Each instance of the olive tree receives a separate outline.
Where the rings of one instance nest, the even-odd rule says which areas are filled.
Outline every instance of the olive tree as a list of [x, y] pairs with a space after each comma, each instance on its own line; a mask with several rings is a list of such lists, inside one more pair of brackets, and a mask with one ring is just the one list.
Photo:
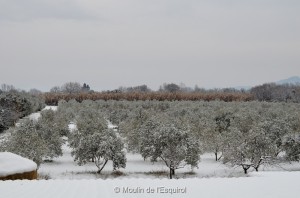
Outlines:
[[47, 149], [47, 157], [51, 159], [55, 157], [63, 156], [62, 155], [62, 146], [64, 143], [64, 141], [61, 136], [61, 131], [64, 131], [67, 126], [62, 125], [61, 126], [59, 121], [58, 123], [58, 119], [55, 112], [51, 110], [46, 110], [42, 111], [41, 116], [38, 120], [36, 124], [36, 128], [41, 137], [44, 141], [46, 145]]
[[176, 120], [164, 120], [161, 118], [155, 117], [151, 117], [143, 126], [141, 130], [142, 135], [141, 138], [140, 152], [144, 159], [149, 158], [152, 162], [156, 162], [158, 159], [162, 160], [169, 169], [170, 170], [169, 174], [170, 180], [175, 174], [175, 170], [190, 165], [196, 168], [200, 159], [200, 148], [199, 143], [197, 139], [192, 137], [189, 129], [185, 126], [180, 125], [176, 123]]
[[92, 109], [86, 109], [79, 113], [80, 115], [76, 122], [77, 126], [76, 130], [70, 133], [70, 137], [69, 140], [71, 148], [73, 149], [71, 153], [74, 157], [74, 161], [81, 165], [85, 164], [90, 161], [93, 161], [98, 169], [97, 173], [101, 173], [101, 172], [106, 165], [110, 159], [113, 163], [113, 169], [122, 168], [126, 168], [126, 158], [124, 150], [124, 144], [122, 140], [112, 129], [108, 129], [107, 122], [100, 113]]
[[270, 130], [270, 123], [265, 116], [260, 116], [257, 114], [257, 110], [246, 109], [237, 113], [233, 121], [228, 133], [228, 145], [229, 145], [224, 153], [224, 158], [223, 162], [228, 163], [234, 166], [241, 166], [243, 169], [245, 174], [247, 174], [248, 170], [252, 167], [257, 171], [262, 164], [271, 164], [276, 163], [276, 158], [278, 150], [277, 144], [274, 140], [274, 135], [277, 131]]
[[37, 163], [38, 167], [43, 161], [43, 158], [47, 157], [48, 151], [46, 140], [42, 137], [37, 128], [37, 123], [31, 120], [25, 120], [19, 124], [17, 127], [8, 129], [11, 134], [11, 136], [5, 141], [2, 149], [19, 155], [32, 160]]

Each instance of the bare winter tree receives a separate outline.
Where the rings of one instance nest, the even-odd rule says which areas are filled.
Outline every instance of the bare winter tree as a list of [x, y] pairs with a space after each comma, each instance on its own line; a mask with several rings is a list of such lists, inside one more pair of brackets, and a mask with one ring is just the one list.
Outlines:
[[12, 85], [2, 84], [1, 86], [1, 90], [4, 92], [8, 92], [12, 90], [16, 90], [14, 86]]
[[266, 101], [271, 102], [269, 101], [284, 102], [299, 102], [300, 92], [300, 86], [296, 84], [288, 84], [278, 85], [274, 83], [268, 83], [270, 84], [265, 84], [254, 87], [251, 90], [251, 92], [257, 100], [262, 101]]
[[120, 87], [119, 90], [121, 90], [123, 92], [149, 92], [152, 90], [146, 86], [148, 85], [138, 85], [140, 86], [128, 87]]
[[77, 82], [68, 82], [64, 84], [64, 86], [63, 84], [61, 88], [62, 92], [68, 93], [71, 94], [76, 93], [80, 93], [82, 89], [81, 84]]
[[29, 94], [34, 95], [38, 95], [42, 93], [43, 92], [37, 89], [33, 88], [29, 90]]
[[61, 92], [61, 88], [59, 86], [55, 86], [51, 88], [50, 91], [52, 93], [60, 93]]
[[162, 91], [174, 93], [180, 91], [180, 86], [178, 86], [178, 85], [174, 83], [169, 83], [171, 84], [164, 83], [162, 87], [161, 86], [160, 91]]

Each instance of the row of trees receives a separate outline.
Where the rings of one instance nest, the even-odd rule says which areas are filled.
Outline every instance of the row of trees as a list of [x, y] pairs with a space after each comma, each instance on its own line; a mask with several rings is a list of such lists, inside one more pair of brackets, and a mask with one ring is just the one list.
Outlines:
[[[36, 162], [39, 165], [45, 161], [45, 160], [50, 161], [54, 158], [62, 155], [62, 146], [68, 138], [74, 159], [79, 165], [83, 165], [90, 161], [94, 162], [98, 169], [97, 173], [100, 173], [110, 159], [113, 163], [113, 169], [121, 168], [125, 168], [126, 164], [126, 156], [124, 150], [124, 143], [120, 137], [113, 130], [108, 128], [107, 122], [104, 118], [102, 113], [91, 108], [82, 108], [77, 112], [75, 107], [72, 105], [72, 110], [68, 109], [67, 111], [60, 109], [56, 111], [48, 110], [43, 110], [40, 117], [36, 120], [24, 119], [17, 126], [10, 128], [6, 134], [10, 134], [7, 139], [0, 143], [0, 150], [12, 152], [32, 160]], [[76, 123], [76, 129], [72, 131], [69, 130], [69, 124], [71, 120]]]
[[122, 100], [133, 101], [140, 100], [144, 101], [149, 100], [166, 101], [164, 100], [171, 101], [202, 101], [200, 100], [206, 101], [210, 101], [219, 100], [228, 102], [237, 101], [249, 101], [253, 100], [253, 96], [248, 93], [224, 93], [220, 92], [214, 93], [192, 93], [178, 92], [174, 93], [166, 92], [127, 92], [123, 93], [115, 92], [94, 92], [92, 93], [66, 94], [64, 93], [46, 93], [43, 95], [46, 104], [51, 105], [57, 105], [60, 100], [68, 101], [73, 99], [77, 101], [77, 102], [81, 102], [85, 100], [94, 100], [92, 101], [101, 100], [115, 100], [119, 101]]
[[154, 162], [161, 159], [170, 169], [171, 177], [175, 173], [175, 169], [188, 165], [196, 167], [199, 161], [201, 152], [211, 152], [215, 153], [216, 160], [220, 160], [226, 164], [243, 167], [245, 174], [251, 167], [258, 171], [262, 165], [270, 165], [277, 163], [281, 160], [294, 161], [299, 161], [300, 155], [300, 125], [299, 104], [289, 103], [241, 102], [232, 102], [228, 103], [219, 101], [210, 102], [172, 101], [174, 102], [144, 101], [131, 102], [125, 101], [85, 101], [80, 103], [73, 100], [68, 102], [61, 102], [58, 108], [66, 113], [71, 114], [69, 117], [76, 117], [76, 113], [70, 112], [78, 112], [82, 109], [92, 109], [97, 112], [101, 112], [106, 119], [119, 126], [119, 133], [124, 139], [127, 150], [131, 152], [138, 152], [145, 158], [149, 158]]
[[82, 87], [78, 82], [69, 82], [60, 87], [57, 86], [51, 89], [50, 92], [44, 94], [46, 103], [50, 105], [57, 105], [59, 100], [69, 100], [74, 99], [79, 102], [86, 100], [127, 100], [131, 101], [136, 100], [158, 100], [160, 101], [167, 100], [171, 101], [176, 100], [187, 100], [192, 101], [205, 100], [203, 101], [221, 100], [226, 102], [237, 101], [250, 101], [254, 100], [270, 102], [291, 102], [300, 103], [300, 85], [288, 84], [279, 85], [274, 83], [265, 84], [254, 87], [249, 90], [240, 90], [232, 88], [214, 89], [207, 90], [196, 86], [194, 88], [187, 87], [183, 84], [178, 85], [174, 83], [165, 83], [160, 87], [158, 91], [152, 91], [147, 85], [143, 85], [132, 87], [121, 87], [115, 90], [99, 92], [90, 91], [90, 86], [84, 83]]
[[[137, 151], [130, 148], [135, 138], [141, 143], [137, 149], [145, 160], [149, 158], [152, 162], [162, 160], [170, 170], [170, 179], [175, 174], [175, 170], [190, 164], [193, 167], [197, 167], [200, 157], [201, 148], [198, 140], [193, 137], [188, 126], [176, 119], [170, 117], [167, 119], [161, 117], [160, 121], [154, 118], [148, 120], [143, 124], [144, 128], [139, 131], [140, 135], [136, 137], [134, 132], [130, 139], [122, 132], [119, 133], [107, 128], [107, 119], [116, 123], [117, 115], [124, 115], [131, 110], [123, 106], [125, 112], [118, 112], [117, 106], [113, 103], [109, 103], [102, 101], [95, 102], [86, 100], [81, 103], [73, 101], [59, 103], [59, 111], [71, 120], [75, 120], [77, 129], [69, 134], [69, 139], [70, 145], [73, 149], [72, 153], [80, 165], [84, 164], [90, 161], [95, 161], [99, 174], [106, 164], [108, 160], [112, 160], [114, 169], [119, 168], [125, 168], [126, 164], [126, 160], [124, 148], [128, 151]], [[114, 112], [114, 115], [109, 115], [108, 112]]]
[[[170, 179], [175, 175], [175, 170], [186, 166], [197, 167], [200, 160], [201, 152], [213, 152], [217, 161], [233, 166], [240, 166], [246, 174], [252, 168], [258, 171], [262, 165], [271, 165], [283, 161], [300, 161], [300, 104], [294, 103], [241, 102], [230, 102], [214, 101], [210, 102], [188, 101], [105, 101], [101, 100], [97, 101], [86, 100], [80, 103], [74, 100], [67, 101], [60, 101], [56, 112], [43, 112], [41, 118], [36, 122], [27, 122], [23, 125], [14, 129], [11, 138], [4, 144], [6, 148], [20, 149], [14, 151], [26, 157], [32, 153], [45, 152], [41, 158], [29, 157], [39, 162], [45, 157], [49, 158], [60, 155], [59, 149], [61, 145], [61, 137], [68, 136], [74, 159], [80, 165], [90, 162], [94, 162], [100, 173], [110, 159], [113, 163], [113, 169], [126, 167], [126, 151], [140, 153], [143, 158], [149, 159], [153, 162], [163, 161], [170, 171]], [[118, 126], [117, 132], [107, 127], [108, 120]], [[75, 130], [69, 131], [67, 126], [71, 121], [77, 125]], [[53, 149], [50, 145], [56, 145], [57, 149]], [[24, 141], [29, 136], [28, 144]], [[58, 143], [48, 142], [50, 140], [56, 141]], [[56, 134], [52, 138], [50, 134]], [[24, 135], [24, 140], [20, 136]], [[22, 141], [26, 143], [20, 145]]]
[[62, 93], [73, 94], [84, 93], [93, 92], [88, 84], [84, 83], [82, 86], [80, 83], [76, 82], [68, 82], [66, 83], [65, 83], [61, 86], [55, 86], [50, 89], [50, 93]]
[[259, 86], [253, 87], [250, 91], [253, 95], [255, 99], [260, 101], [277, 102], [293, 102], [300, 103], [300, 85], [290, 84], [285, 84], [279, 85], [274, 83], [270, 83], [268, 84], [264, 84]]

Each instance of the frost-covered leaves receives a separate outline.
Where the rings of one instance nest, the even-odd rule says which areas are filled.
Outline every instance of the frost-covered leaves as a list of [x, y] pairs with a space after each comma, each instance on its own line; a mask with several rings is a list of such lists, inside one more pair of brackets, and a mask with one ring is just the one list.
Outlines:
[[196, 168], [200, 159], [200, 148], [198, 140], [192, 137], [190, 132], [187, 126], [180, 125], [180, 121], [173, 119], [168, 120], [161, 117], [153, 117], [145, 122], [141, 130], [141, 142], [140, 151], [141, 155], [145, 158], [150, 158], [154, 162], [159, 159], [163, 160], [168, 168], [172, 171], [183, 167], [188, 164]]
[[133, 152], [138, 152], [141, 142], [141, 135], [140, 130], [141, 132], [142, 127], [149, 117], [155, 113], [153, 112], [139, 107], [128, 113], [128, 119], [120, 124], [119, 129], [120, 134], [124, 136], [126, 138], [127, 146], [127, 150]]
[[124, 150], [124, 145], [121, 139], [112, 129], [108, 129], [107, 125], [107, 121], [103, 118], [102, 114], [98, 112], [91, 109], [85, 109], [80, 112], [76, 122], [77, 126], [77, 130], [73, 131], [70, 135], [69, 141], [72, 148], [72, 155], [74, 156], [74, 160], [80, 165], [85, 164], [90, 161], [94, 161], [94, 162], [98, 169], [99, 174], [106, 164], [108, 160], [112, 160], [113, 164], [113, 169], [121, 168], [125, 168], [126, 164], [126, 158]]
[[[155, 147], [167, 138], [162, 134], [177, 134], [177, 130], [186, 131], [191, 140], [197, 140], [198, 149], [200, 148], [205, 152], [214, 152], [217, 159], [223, 160], [223, 162], [234, 165], [239, 165], [244, 164], [246, 169], [252, 167], [258, 169], [261, 164], [271, 164], [276, 163], [277, 156], [282, 156], [289, 160], [297, 160], [299, 139], [300, 129], [300, 105], [292, 103], [272, 103], [252, 101], [253, 102], [229, 102], [215, 101], [211, 102], [199, 101], [136, 101], [132, 102], [126, 101], [86, 101], [81, 104], [74, 101], [61, 103], [61, 106], [69, 117], [79, 122], [76, 124], [80, 125], [80, 121], [78, 116], [83, 109], [89, 108], [92, 113], [83, 117], [92, 118], [83, 122], [89, 122], [97, 117], [96, 115], [100, 112], [105, 119], [112, 121], [113, 124], [117, 124], [119, 128], [118, 132], [126, 142], [127, 150], [130, 151], [141, 152], [145, 158], [148, 157], [154, 161], [159, 158], [161, 151], [161, 147]], [[170, 147], [171, 150], [179, 150], [179, 148], [175, 147]], [[180, 152], [185, 150], [180, 150], [178, 156], [182, 156]], [[178, 147], [182, 147], [177, 142]]]
[[60, 128], [55, 121], [56, 120], [55, 113], [51, 110], [45, 110], [37, 121], [33, 121], [29, 119], [25, 119], [16, 127], [10, 129], [12, 135], [5, 141], [3, 150], [9, 151], [20, 155], [34, 161], [39, 165], [43, 162], [44, 159], [49, 158], [51, 159], [62, 155], [62, 151], [61, 147], [64, 142], [61, 137], [59, 132]]
[[27, 120], [23, 122], [17, 127], [11, 129], [11, 135], [9, 139], [4, 143], [4, 149], [11, 152], [32, 160], [38, 164], [39, 166], [42, 162], [44, 157], [46, 157], [47, 149], [47, 145], [45, 139], [43, 139], [37, 128], [37, 126], [35, 122], [30, 120]]
[[59, 118], [60, 117], [56, 117], [57, 113], [51, 110], [46, 110], [41, 113], [41, 117], [39, 119], [36, 124], [36, 126], [39, 131], [40, 136], [41, 135], [42, 139], [44, 139], [47, 147], [47, 152], [46, 157], [51, 159], [55, 157], [62, 156], [62, 146], [64, 142], [61, 136], [62, 132], [62, 131], [66, 130], [67, 126], [68, 125], [61, 125]]
[[271, 164], [275, 163], [276, 158], [279, 153], [283, 150], [282, 145], [282, 140], [285, 134], [287, 134], [289, 128], [287, 122], [284, 121], [284, 117], [280, 119], [279, 115], [273, 115], [271, 120], [269, 116], [273, 113], [267, 112], [271, 109], [265, 109], [264, 108], [265, 112], [261, 111], [261, 115], [258, 115], [256, 111], [251, 110], [245, 111], [240, 111], [236, 114], [228, 133], [229, 137], [228, 142], [229, 144], [227, 148], [224, 153], [224, 158], [223, 162], [228, 163], [235, 166], [242, 166], [246, 174], [249, 168], [252, 167], [257, 170], [263, 164]]
[[284, 151], [285, 149], [286, 159], [289, 161], [300, 161], [300, 136], [299, 134], [297, 135], [291, 135], [285, 138], [283, 145]]

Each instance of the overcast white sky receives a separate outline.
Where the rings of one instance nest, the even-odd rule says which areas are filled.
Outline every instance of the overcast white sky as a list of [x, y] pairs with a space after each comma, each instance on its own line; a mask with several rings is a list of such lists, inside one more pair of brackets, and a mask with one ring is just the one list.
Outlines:
[[132, 86], [146, 84], [156, 90], [162, 83], [178, 83], [182, 82], [191, 87], [195, 85], [206, 88], [248, 85], [253, 85], [280, 80], [292, 76], [300, 76], [300, 0], [116, 0], [0, 0], [0, 83], [13, 84], [16, 88], [26, 89], [35, 88], [45, 91], [56, 85], [61, 85], [65, 82], [71, 81], [86, 82], [95, 90], [101, 90], [114, 89], [120, 86]]

